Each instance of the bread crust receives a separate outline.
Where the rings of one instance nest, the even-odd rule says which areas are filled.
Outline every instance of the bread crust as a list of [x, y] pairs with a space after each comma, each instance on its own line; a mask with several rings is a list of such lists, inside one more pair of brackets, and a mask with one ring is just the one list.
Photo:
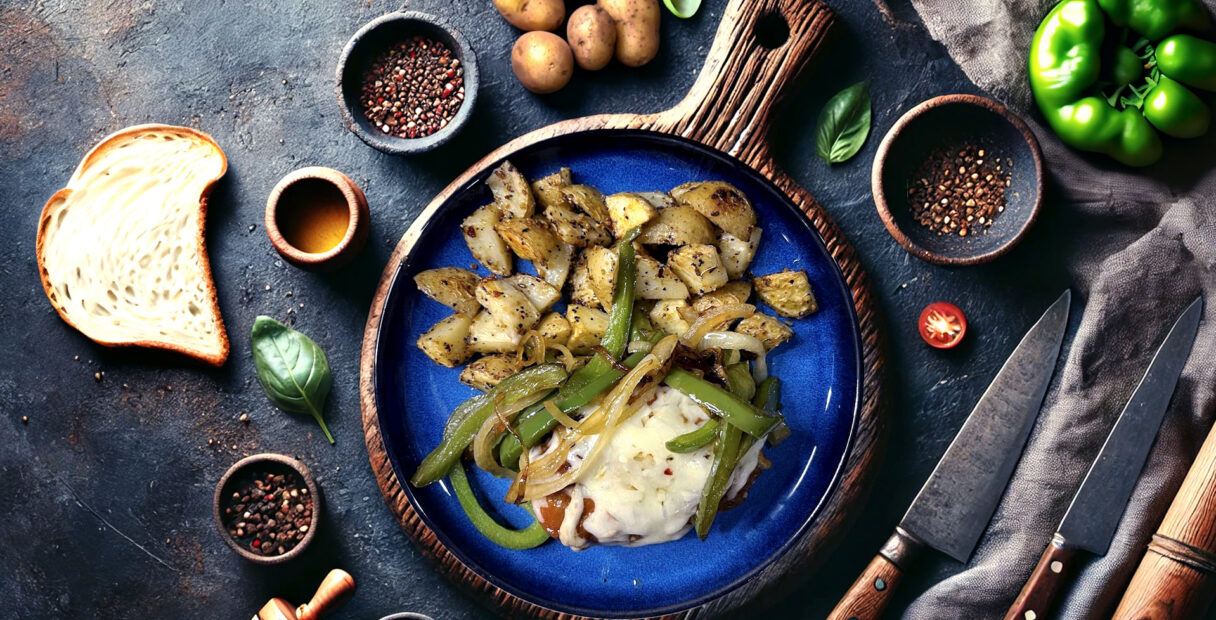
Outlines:
[[56, 297], [44, 260], [45, 231], [49, 222], [50, 205], [71, 194], [72, 190], [66, 187], [58, 191], [47, 200], [40, 216], [35, 247], [40, 281], [52, 305], [64, 321], [98, 344], [109, 347], [140, 347], [172, 351], [217, 367], [224, 365], [230, 350], [229, 341], [219, 308], [217, 291], [212, 274], [205, 236], [207, 208], [209, 196], [214, 186], [226, 173], [228, 165], [226, 155], [215, 140], [209, 135], [193, 128], [163, 124], [142, 124], [124, 128], [105, 137], [85, 155], [69, 180], [69, 185], [107, 149], [122, 138], [150, 131], [173, 131], [187, 134], [214, 147], [220, 156], [222, 163], [219, 173], [205, 185], [198, 199], [199, 218], [195, 239], [200, 251], [201, 268], [210, 312], [217, 326], [220, 349], [218, 353], [214, 354], [169, 342], [156, 340], [110, 341], [94, 337], [72, 321], [65, 309]]

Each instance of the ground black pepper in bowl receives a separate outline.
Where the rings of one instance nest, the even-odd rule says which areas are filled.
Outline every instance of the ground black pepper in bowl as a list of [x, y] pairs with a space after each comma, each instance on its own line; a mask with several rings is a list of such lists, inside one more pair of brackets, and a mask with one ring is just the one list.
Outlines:
[[304, 538], [312, 525], [313, 499], [303, 480], [295, 472], [275, 473], [257, 471], [236, 481], [235, 490], [227, 496], [223, 514], [227, 531], [238, 543], [253, 553], [266, 556], [282, 555], [295, 548]]
[[915, 221], [938, 235], [953, 234], [963, 237], [979, 232], [986, 233], [995, 218], [1004, 212], [1006, 204], [1006, 189], [1011, 183], [1012, 159], [1004, 158], [988, 149], [969, 142], [961, 146], [942, 147], [931, 152], [908, 185], [908, 199]]
[[391, 47], [373, 60], [364, 75], [360, 96], [364, 114], [373, 127], [385, 134], [406, 139], [426, 137], [444, 128], [456, 115], [465, 99], [464, 70], [459, 60], [445, 44], [430, 37], [416, 35]]

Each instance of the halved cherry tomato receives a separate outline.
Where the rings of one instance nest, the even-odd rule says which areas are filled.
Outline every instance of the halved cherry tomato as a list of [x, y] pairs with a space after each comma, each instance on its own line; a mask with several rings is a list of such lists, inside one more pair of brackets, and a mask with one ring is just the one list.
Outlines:
[[965, 316], [961, 309], [952, 304], [944, 302], [936, 302], [927, 306], [919, 316], [919, 332], [926, 343], [935, 348], [946, 349], [956, 346], [963, 338], [966, 332], [967, 324]]

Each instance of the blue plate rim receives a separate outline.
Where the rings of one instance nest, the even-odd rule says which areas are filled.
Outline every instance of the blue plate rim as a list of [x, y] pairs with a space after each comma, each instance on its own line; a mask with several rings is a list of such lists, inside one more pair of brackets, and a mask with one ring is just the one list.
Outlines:
[[846, 441], [827, 488], [806, 519], [775, 551], [730, 583], [696, 598], [659, 608], [627, 612], [556, 605], [551, 601], [537, 599], [503, 581], [461, 552], [433, 521], [415, 497], [407, 474], [401, 470], [395, 448], [386, 441], [382, 441], [389, 464], [413, 510], [426, 528], [460, 564], [491, 585], [523, 602], [560, 613], [589, 617], [628, 618], [660, 616], [692, 610], [710, 603], [730, 593], [777, 562], [799, 541], [809, 534], [826, 504], [840, 489], [841, 475], [855, 447], [858, 427], [864, 404], [864, 355], [860, 323], [852, 293], [838, 261], [827, 248], [822, 236], [805, 213], [794, 204], [787, 193], [753, 167], [711, 146], [680, 136], [643, 129], [599, 128], [554, 135], [518, 148], [493, 160], [480, 160], [476, 165], [480, 168], [465, 183], [451, 190], [439, 205], [428, 205], [408, 228], [402, 239], [410, 236], [409, 243], [395, 268], [387, 289], [381, 312], [376, 321], [372, 378], [377, 428], [382, 438], [386, 436], [383, 422], [380, 417], [380, 350], [384, 335], [384, 319], [400, 300], [397, 288], [419, 240], [433, 225], [452, 199], [482, 182], [493, 167], [523, 151], [532, 151], [577, 135], [585, 137], [611, 136], [660, 143], [671, 143], [742, 170], [756, 182], [765, 186], [779, 198], [778, 202], [793, 213], [831, 263], [837, 287], [849, 301], [848, 307], [854, 356], [856, 361], [853, 402]]

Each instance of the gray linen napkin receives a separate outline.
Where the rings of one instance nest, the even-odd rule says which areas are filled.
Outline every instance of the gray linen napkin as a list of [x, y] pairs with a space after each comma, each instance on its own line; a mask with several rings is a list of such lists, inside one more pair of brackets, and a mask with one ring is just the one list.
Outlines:
[[1036, 129], [1054, 183], [1044, 208], [1057, 211], [1038, 225], [1068, 224], [1076, 231], [1070, 247], [1064, 249], [1064, 261], [1085, 304], [1082, 320], [1006, 494], [971, 561], [917, 598], [905, 613], [907, 618], [1001, 618], [1024, 583], [1106, 436], [1176, 315], [1198, 294], [1206, 295], [1205, 319], [1154, 448], [1107, 556], [1090, 560], [1058, 608], [1058, 618], [1110, 617], [1216, 415], [1216, 147], [1213, 135], [1196, 141], [1167, 143], [1167, 158], [1147, 170], [1133, 170], [1068, 149], [1045, 127], [1033, 106], [1026, 75], [1026, 60], [1032, 33], [1055, 0], [911, 0], [933, 38], [938, 39], [976, 84], [1020, 113]]

